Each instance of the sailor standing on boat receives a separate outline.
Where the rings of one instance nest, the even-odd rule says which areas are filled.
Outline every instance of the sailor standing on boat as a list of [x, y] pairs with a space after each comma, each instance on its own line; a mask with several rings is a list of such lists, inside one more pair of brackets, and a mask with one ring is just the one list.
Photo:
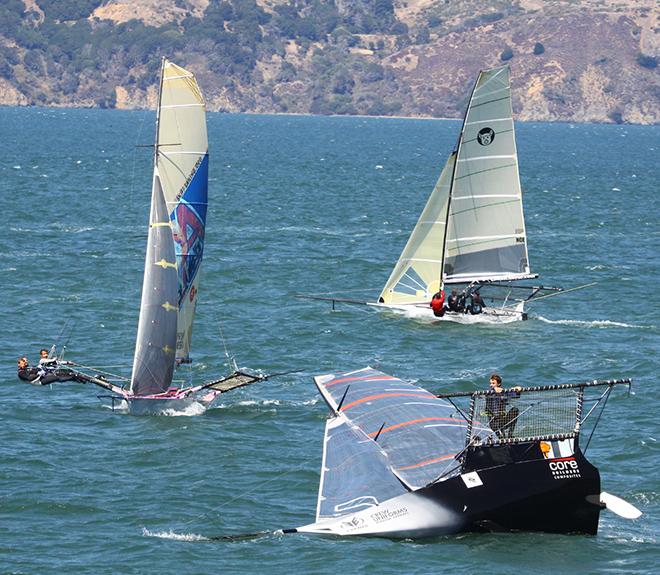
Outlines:
[[507, 391], [502, 388], [502, 377], [495, 373], [490, 376], [489, 385], [493, 394], [487, 395], [485, 399], [485, 414], [488, 418], [488, 423], [491, 428], [497, 435], [501, 439], [512, 436], [514, 432], [519, 411], [517, 407], [508, 408], [509, 400], [520, 397], [521, 386], [516, 386]]

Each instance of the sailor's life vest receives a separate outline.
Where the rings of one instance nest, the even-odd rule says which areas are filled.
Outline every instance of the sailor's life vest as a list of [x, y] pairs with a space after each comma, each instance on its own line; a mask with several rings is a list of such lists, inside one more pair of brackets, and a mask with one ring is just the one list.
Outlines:
[[444, 313], [444, 307], [445, 295], [443, 290], [441, 290], [435, 294], [432, 299], [430, 305], [432, 309], [435, 316], [441, 317]]

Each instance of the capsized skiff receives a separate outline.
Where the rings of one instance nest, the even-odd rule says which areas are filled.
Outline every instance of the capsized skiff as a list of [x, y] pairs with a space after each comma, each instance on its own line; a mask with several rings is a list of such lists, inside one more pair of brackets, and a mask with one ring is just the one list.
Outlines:
[[[601, 410], [615, 385], [632, 383], [628, 379], [527, 387], [502, 395], [489, 390], [436, 396], [422, 388], [370, 368], [315, 377], [315, 384], [332, 412], [326, 424], [316, 522], [286, 532], [416, 538], [468, 531], [496, 531], [519, 530], [596, 534], [600, 511], [606, 507], [627, 518], [637, 518], [641, 513], [625, 501], [601, 491], [599, 471], [585, 458], [580, 441], [585, 422], [599, 405]], [[599, 397], [588, 399], [587, 392], [604, 391]]]
[[80, 370], [79, 375], [111, 392], [110, 399], [114, 407], [118, 401], [132, 413], [159, 413], [169, 410], [179, 411], [196, 403], [206, 407], [225, 391], [263, 380], [268, 376], [237, 371], [218, 380], [197, 386], [172, 387], [173, 375], [177, 366], [190, 362], [190, 348], [204, 246], [208, 195], [208, 170], [209, 162], [205, 104], [194, 74], [163, 58], [159, 93], [149, 228], [140, 311], [132, 373], [127, 389], [102, 377]]

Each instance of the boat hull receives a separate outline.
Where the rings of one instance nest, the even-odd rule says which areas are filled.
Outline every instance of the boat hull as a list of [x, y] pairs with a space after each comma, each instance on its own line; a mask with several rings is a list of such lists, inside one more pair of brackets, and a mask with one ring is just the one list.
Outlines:
[[524, 302], [520, 302], [517, 306], [505, 308], [485, 308], [482, 313], [476, 314], [451, 312], [447, 311], [443, 316], [435, 316], [432, 310], [428, 304], [404, 304], [400, 305], [373, 303], [368, 304], [381, 309], [386, 309], [404, 315], [409, 318], [426, 320], [436, 322], [451, 322], [465, 324], [506, 324], [514, 322], [527, 320], [528, 316], [524, 309]]
[[221, 393], [212, 390], [199, 393], [181, 394], [177, 396], [166, 397], [150, 396], [139, 397], [127, 395], [101, 396], [113, 410], [123, 411], [133, 415], [156, 415], [187, 414], [196, 415], [204, 412]]
[[394, 498], [357, 513], [318, 522], [298, 529], [298, 531], [323, 534], [375, 536], [394, 538], [419, 538], [474, 531], [539, 531], [555, 533], [573, 533], [596, 534], [600, 510], [600, 478], [597, 470], [577, 449], [571, 456], [557, 459], [543, 459], [539, 443], [475, 448], [467, 457], [461, 474], [451, 478]]

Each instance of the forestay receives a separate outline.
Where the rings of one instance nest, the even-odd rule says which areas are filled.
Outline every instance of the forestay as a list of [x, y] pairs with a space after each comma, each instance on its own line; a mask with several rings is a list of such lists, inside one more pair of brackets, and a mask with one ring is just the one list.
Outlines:
[[172, 226], [178, 273], [178, 319], [176, 351], [178, 361], [188, 361], [204, 244], [208, 193], [208, 144], [204, 100], [194, 76], [185, 69], [165, 60], [163, 66], [158, 126], [156, 169], [160, 176]]
[[480, 280], [521, 279], [530, 275], [514, 127], [512, 112], [509, 68], [505, 66], [480, 73], [472, 94], [459, 140], [457, 158], [451, 190], [444, 269], [445, 283]]
[[336, 414], [326, 425], [324, 458], [317, 513], [318, 518], [338, 516], [379, 503], [406, 491], [420, 488], [440, 478], [449, 477], [458, 472], [458, 465], [454, 457], [464, 447], [466, 435], [466, 421], [451, 404], [437, 398], [428, 391], [370, 368], [366, 368], [355, 372], [318, 376], [315, 381], [326, 402]]

